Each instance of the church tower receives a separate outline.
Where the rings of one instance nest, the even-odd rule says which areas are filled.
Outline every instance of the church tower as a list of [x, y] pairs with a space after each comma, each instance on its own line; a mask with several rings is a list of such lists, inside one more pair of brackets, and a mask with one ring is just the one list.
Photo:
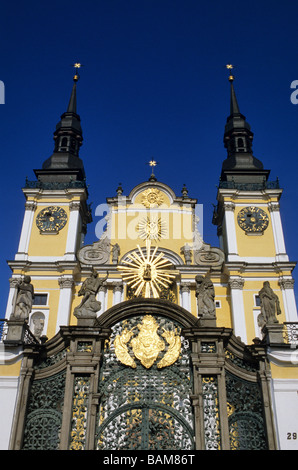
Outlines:
[[30, 329], [39, 337], [44, 335], [51, 337], [58, 331], [60, 326], [69, 323], [75, 276], [78, 269], [76, 254], [83, 242], [87, 224], [91, 221], [91, 213], [87, 202], [88, 194], [85, 178], [84, 166], [79, 154], [83, 139], [80, 117], [77, 113], [76, 93], [79, 75], [75, 74], [70, 98], [67, 110], [63, 113], [54, 133], [54, 152], [43, 164], [41, 169], [34, 170], [37, 179], [33, 181], [26, 180], [23, 190], [25, 198], [25, 211], [18, 249], [14, 259], [8, 262], [12, 272], [6, 318], [9, 319], [13, 308], [16, 284], [25, 276], [30, 276], [35, 292], [32, 310], [29, 320]]
[[264, 282], [268, 281], [275, 292], [283, 306], [280, 319], [285, 322], [297, 322], [297, 312], [294, 293], [294, 281], [291, 275], [296, 263], [290, 262], [286, 250], [280, 212], [280, 200], [282, 193], [278, 180], [274, 181], [269, 181], [270, 170], [264, 169], [262, 162], [253, 155], [252, 145], [253, 141], [253, 134], [245, 117], [240, 111], [234, 87], [234, 76], [230, 74], [230, 114], [227, 119], [224, 135], [224, 145], [227, 150], [227, 158], [223, 161], [217, 197], [218, 204], [213, 217], [213, 223], [217, 225], [220, 245], [225, 255], [225, 267], [229, 280], [233, 326], [235, 335], [240, 337], [243, 342], [247, 344], [251, 343], [255, 337], [260, 337], [262, 322], [260, 315], [260, 300], [258, 294], [262, 287]]

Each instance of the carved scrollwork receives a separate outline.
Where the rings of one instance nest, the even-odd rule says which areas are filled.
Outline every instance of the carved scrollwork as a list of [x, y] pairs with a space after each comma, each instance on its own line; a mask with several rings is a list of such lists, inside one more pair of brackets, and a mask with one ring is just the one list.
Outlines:
[[203, 244], [202, 248], [201, 249], [194, 252], [194, 263], [198, 265], [209, 266], [216, 266], [220, 267], [223, 264], [224, 260], [224, 254], [221, 249], [213, 247], [207, 244]]
[[109, 263], [110, 255], [110, 243], [108, 239], [103, 239], [96, 242], [91, 245], [87, 245], [82, 248], [78, 251], [77, 256], [79, 260], [82, 264], [92, 265], [97, 264], [105, 264]]

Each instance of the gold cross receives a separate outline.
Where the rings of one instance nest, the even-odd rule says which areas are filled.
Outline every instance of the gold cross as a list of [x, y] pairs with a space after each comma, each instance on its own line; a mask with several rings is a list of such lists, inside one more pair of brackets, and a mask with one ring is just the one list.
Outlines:
[[153, 160], [152, 160], [148, 163], [151, 167], [155, 167], [157, 164], [157, 162]]
[[232, 71], [234, 68], [235, 67], [231, 64], [227, 64], [226, 67], [230, 72], [229, 79], [229, 81], [233, 81], [234, 79], [234, 75], [232, 75]]
[[159, 163], [157, 162], [156, 161], [152, 159], [148, 164], [148, 165], [152, 167], [152, 171], [151, 176], [154, 176], [154, 170], [153, 172], [154, 167]]
[[82, 64], [78, 62], [77, 62], [72, 65], [75, 69], [75, 74], [73, 78], [73, 79], [75, 82], [79, 80], [80, 76], [79, 77], [78, 69], [82, 67]]

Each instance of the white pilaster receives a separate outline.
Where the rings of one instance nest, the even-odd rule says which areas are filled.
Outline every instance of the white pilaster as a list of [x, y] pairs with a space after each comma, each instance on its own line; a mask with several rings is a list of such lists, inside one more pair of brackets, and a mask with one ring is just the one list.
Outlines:
[[245, 313], [243, 295], [243, 291], [244, 279], [240, 276], [235, 277], [230, 277], [229, 283], [231, 294], [232, 311], [233, 325], [234, 333], [236, 337], [240, 337], [243, 343], [247, 344], [247, 337], [245, 319]]
[[78, 247], [78, 233], [80, 221], [80, 202], [72, 202], [69, 207], [70, 209], [70, 215], [68, 227], [68, 232], [66, 246], [65, 254], [65, 258], [69, 260], [74, 260], [76, 251]]
[[32, 228], [34, 216], [35, 211], [37, 206], [36, 202], [31, 201], [27, 201], [25, 205], [25, 210], [22, 228], [21, 233], [18, 250], [17, 254], [15, 256], [15, 260], [24, 260], [28, 258], [28, 252], [29, 244]]
[[59, 279], [60, 293], [58, 309], [56, 328], [56, 333], [58, 332], [61, 326], [65, 326], [69, 325], [70, 314], [72, 295], [72, 290], [74, 283], [72, 276], [63, 275]]
[[227, 201], [224, 205], [224, 221], [226, 237], [228, 256], [228, 261], [233, 261], [238, 259], [238, 254], [237, 243], [236, 232], [234, 212], [235, 208], [235, 204]]
[[5, 318], [8, 319], [9, 319], [13, 310], [14, 304], [13, 306], [15, 296], [16, 294], [16, 287], [18, 283], [21, 279], [21, 277], [17, 278], [11, 278], [9, 279], [10, 287], [8, 298], [7, 306], [6, 311]]
[[122, 281], [118, 281], [120, 282], [115, 282], [113, 292], [113, 305], [120, 303], [122, 301], [122, 297], [123, 285]]
[[181, 283], [180, 287], [181, 297], [181, 303], [183, 308], [189, 311], [191, 311], [190, 291], [190, 284], [188, 283]]
[[101, 309], [97, 312], [97, 316], [101, 315], [106, 309], [106, 297], [107, 289], [105, 285], [101, 285], [103, 286], [100, 286], [99, 291], [97, 297], [98, 300], [101, 304]]
[[282, 291], [283, 300], [285, 311], [286, 321], [289, 322], [296, 322], [298, 321], [297, 314], [297, 309], [294, 290], [294, 279], [290, 278], [281, 278], [279, 281], [280, 286]]
[[275, 245], [276, 255], [276, 261], [290, 261], [286, 253], [283, 230], [282, 225], [279, 207], [279, 203], [269, 203], [268, 207], [271, 214], [272, 229], [273, 231]]

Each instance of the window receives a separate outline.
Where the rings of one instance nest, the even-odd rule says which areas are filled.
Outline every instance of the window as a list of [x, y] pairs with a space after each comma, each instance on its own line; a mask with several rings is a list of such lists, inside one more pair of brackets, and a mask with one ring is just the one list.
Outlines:
[[35, 294], [34, 297], [33, 305], [47, 305], [48, 295], [49, 294]]
[[221, 301], [217, 300], [215, 302], [215, 307], [217, 308], [221, 308]]
[[260, 299], [259, 295], [256, 295], [255, 293], [254, 298], [254, 304], [256, 307], [260, 307], [261, 306]]

